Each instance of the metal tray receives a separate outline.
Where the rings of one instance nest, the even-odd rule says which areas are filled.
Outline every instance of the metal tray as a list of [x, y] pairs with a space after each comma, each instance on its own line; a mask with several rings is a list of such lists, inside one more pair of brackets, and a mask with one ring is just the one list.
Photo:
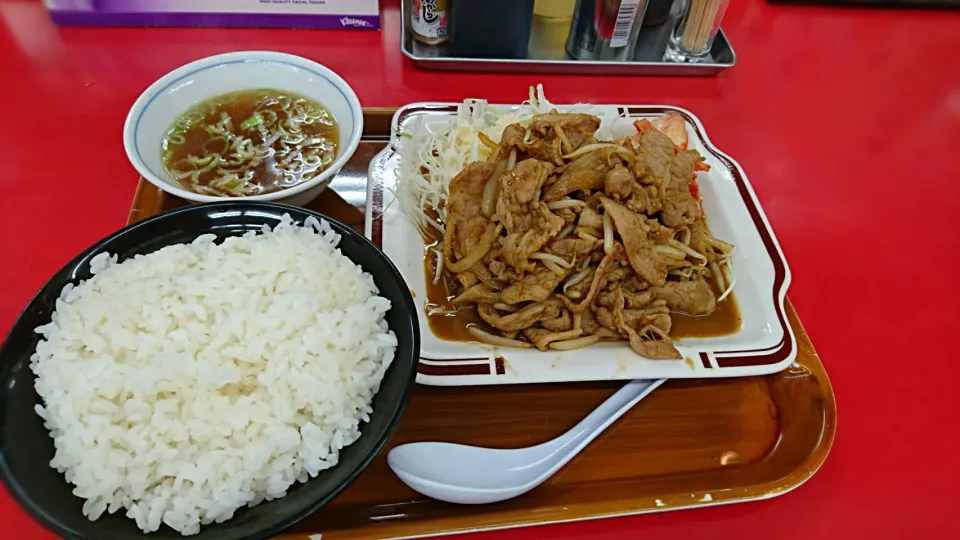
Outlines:
[[627, 75], [698, 76], [711, 76], [735, 65], [736, 55], [723, 30], [719, 30], [707, 62], [699, 63], [675, 63], [662, 61], [664, 50], [677, 16], [677, 12], [672, 12], [669, 19], [661, 25], [641, 28], [633, 61], [612, 61], [574, 60], [567, 55], [564, 49], [566, 29], [553, 27], [534, 18], [528, 57], [523, 59], [452, 57], [444, 46], [427, 46], [415, 41], [408, 23], [412, 0], [402, 0], [401, 5], [402, 30], [401, 35], [401, 51], [419, 68], [433, 70], [492, 72], [548, 73]]

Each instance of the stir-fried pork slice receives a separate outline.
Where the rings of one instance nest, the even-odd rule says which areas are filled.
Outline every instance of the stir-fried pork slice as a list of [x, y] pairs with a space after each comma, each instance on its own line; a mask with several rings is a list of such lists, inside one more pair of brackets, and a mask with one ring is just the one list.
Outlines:
[[587, 267], [585, 276], [581, 280], [567, 288], [565, 295], [569, 298], [574, 300], [578, 300], [583, 298], [589, 294], [593, 281], [595, 271], [595, 267]]
[[534, 116], [531, 122], [531, 129], [541, 134], [551, 128], [555, 131], [559, 128], [571, 147], [570, 151], [575, 150], [581, 146], [595, 141], [594, 135], [600, 125], [600, 119], [592, 115], [580, 113], [547, 113]]
[[452, 304], [456, 304], [489, 303], [496, 303], [501, 301], [501, 294], [483, 283], [479, 283], [468, 288], [462, 293], [452, 300]]
[[567, 237], [554, 240], [549, 244], [549, 248], [552, 253], [568, 261], [574, 260], [581, 261], [589, 254], [603, 246], [603, 242], [573, 237]]
[[594, 273], [587, 293], [579, 302], [575, 302], [564, 296], [559, 296], [570, 311], [575, 314], [582, 313], [589, 308], [593, 304], [606, 282], [608, 274], [615, 268], [619, 266], [624, 254], [624, 250], [623, 245], [617, 242], [614, 249], [611, 253], [604, 256]]
[[696, 164], [703, 159], [696, 150], [686, 150], [677, 154], [671, 163], [669, 181], [664, 190], [661, 217], [663, 223], [669, 227], [674, 227], [691, 224], [699, 214], [699, 207], [689, 190], [690, 183], [694, 177]]
[[623, 203], [632, 211], [642, 214], [651, 215], [661, 211], [662, 207], [662, 203], [661, 190], [655, 185], [642, 185], [638, 183], [634, 183], [631, 193]]
[[588, 206], [581, 211], [577, 225], [580, 227], [587, 227], [602, 230], [603, 225], [602, 222], [602, 217], [597, 211]]
[[524, 302], [542, 302], [550, 297], [563, 278], [551, 271], [541, 264], [537, 264], [532, 272], [528, 272], [518, 280], [512, 280], [507, 287], [502, 290], [501, 297], [503, 302], [509, 304], [516, 304]]
[[665, 186], [669, 180], [670, 172], [670, 166], [675, 154], [675, 146], [670, 138], [656, 129], [644, 130], [640, 137], [639, 152], [641, 157], [635, 160], [635, 175], [642, 183], [660, 186]]
[[551, 319], [545, 319], [540, 322], [540, 325], [544, 328], [553, 332], [559, 332], [571, 330], [573, 327], [573, 318], [568, 310], [563, 309], [558, 317]]
[[644, 327], [638, 332], [625, 324], [619, 327], [627, 334], [631, 348], [638, 354], [646, 358], [655, 360], [662, 359], [682, 359], [682, 356], [669, 339], [669, 337], [656, 327], [651, 325]]
[[518, 124], [510, 124], [502, 131], [501, 139], [496, 150], [489, 159], [490, 162], [495, 163], [508, 158], [513, 149], [522, 150], [522, 144], [526, 131], [524, 127]]
[[683, 358], [673, 345], [667, 333], [657, 327], [650, 324], [640, 327], [639, 331], [629, 324], [624, 312], [624, 299], [617, 288], [617, 296], [612, 310], [618, 330], [627, 336], [631, 347], [637, 354], [652, 359], [678, 359]]
[[580, 329], [576, 329], [557, 332], [552, 332], [548, 330], [537, 328], [526, 328], [523, 332], [526, 337], [541, 351], [545, 351], [549, 348], [549, 344], [558, 341], [570, 340], [578, 337], [584, 332]]
[[[485, 162], [474, 162], [469, 164], [457, 175], [452, 179], [449, 187], [447, 228], [444, 245], [444, 257], [450, 262], [455, 255], [457, 260], [463, 257], [479, 242], [490, 221], [482, 213], [482, 198], [485, 185], [493, 169], [493, 164]], [[477, 283], [477, 278], [467, 271], [457, 277], [466, 288]]]
[[633, 173], [622, 165], [618, 165], [605, 174], [605, 181], [603, 189], [607, 195], [620, 199], [626, 199], [632, 195], [636, 181]]
[[552, 184], [546, 191], [544, 197], [544, 202], [551, 202], [559, 200], [572, 193], [579, 191], [603, 189], [607, 172], [610, 168], [599, 151], [593, 151], [578, 157], [567, 165], [557, 181]]
[[448, 214], [462, 219], [466, 219], [482, 215], [482, 201], [484, 188], [494, 168], [494, 163], [488, 162], [471, 162], [465, 168], [450, 181], [447, 205]]
[[623, 241], [627, 256], [630, 263], [636, 273], [652, 284], [661, 285], [665, 282], [667, 271], [666, 265], [656, 254], [653, 249], [653, 244], [647, 236], [647, 229], [649, 228], [641, 217], [624, 206], [607, 197], [600, 197], [606, 212], [610, 213], [617, 231]]
[[706, 226], [703, 214], [699, 214], [690, 226], [690, 230], [691, 234], [690, 239], [690, 248], [697, 252], [705, 255], [707, 255]]
[[563, 165], [563, 156], [562, 142], [559, 138], [545, 139], [534, 137], [534, 143], [523, 146], [529, 157], [559, 166]]
[[716, 307], [716, 299], [713, 292], [707, 282], [702, 279], [692, 281], [674, 282], [668, 282], [664, 286], [652, 287], [644, 291], [636, 293], [623, 292], [627, 307], [634, 309], [647, 308], [654, 305], [656, 301], [663, 301], [669, 310], [694, 315], [704, 315], [713, 312]]
[[500, 190], [496, 206], [497, 216], [506, 227], [508, 234], [502, 247], [503, 260], [521, 272], [532, 270], [534, 265], [528, 260], [529, 256], [536, 252], [561, 230], [565, 224], [563, 219], [553, 214], [539, 199], [541, 185], [554, 168], [551, 164], [532, 159], [528, 159], [521, 162], [511, 171], [500, 177]]
[[650, 291], [656, 299], [664, 300], [669, 310], [695, 315], [704, 315], [713, 312], [716, 307], [716, 299], [712, 290], [705, 280], [699, 279], [694, 281], [676, 282], [670, 282], [664, 286], [651, 288]]
[[532, 326], [543, 319], [556, 317], [560, 312], [560, 307], [556, 301], [546, 301], [528, 305], [517, 312], [502, 316], [489, 304], [478, 304], [478, 313], [483, 320], [492, 326], [503, 331], [518, 331]]

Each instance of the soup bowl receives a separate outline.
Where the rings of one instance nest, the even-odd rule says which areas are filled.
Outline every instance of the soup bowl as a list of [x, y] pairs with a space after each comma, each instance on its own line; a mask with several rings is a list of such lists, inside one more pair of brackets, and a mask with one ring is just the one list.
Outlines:
[[271, 201], [302, 206], [321, 193], [341, 168], [347, 163], [359, 144], [363, 126], [362, 108], [354, 91], [340, 76], [320, 64], [298, 56], [273, 52], [249, 51], [224, 54], [200, 59], [173, 70], [148, 87], [135, 102], [125, 121], [123, 139], [127, 157], [142, 177], [164, 191], [192, 202], [207, 202], [221, 201], [227, 198], [201, 194], [186, 189], [173, 179], [164, 166], [161, 146], [165, 135], [177, 119], [191, 107], [206, 100], [225, 93], [266, 88], [296, 93], [325, 107], [336, 120], [339, 132], [339, 143], [335, 160], [321, 173], [306, 181], [291, 187], [267, 193], [243, 197], [244, 200]]

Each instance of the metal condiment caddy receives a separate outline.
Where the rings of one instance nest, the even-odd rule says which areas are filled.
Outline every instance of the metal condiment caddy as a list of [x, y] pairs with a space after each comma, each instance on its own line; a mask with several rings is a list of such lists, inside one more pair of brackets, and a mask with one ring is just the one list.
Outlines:
[[[445, 17], [444, 33], [453, 28], [452, 42], [457, 40], [457, 28], [464, 28], [464, 22], [456, 20], [457, 0], [402, 0], [402, 16], [401, 51], [420, 68], [438, 70], [504, 72], [704, 76], [713, 75], [736, 64], [736, 54], [722, 30], [718, 29], [712, 39], [707, 53], [692, 60], [666, 61], [664, 57], [671, 36], [689, 5], [690, 0], [677, 0], [667, 16], [663, 17], [663, 0], [537, 0], [529, 33], [513, 32], [513, 39], [526, 41], [512, 44], [510, 58], [503, 55], [503, 43], [487, 52], [473, 44], [466, 54], [462, 44], [444, 41], [438, 44], [425, 44], [423, 36], [416, 37], [412, 25], [414, 4], [422, 10], [424, 6], [442, 11]], [[656, 4], [657, 18], [650, 24], [643, 20], [650, 4]], [[477, 33], [463, 31], [462, 35]]]

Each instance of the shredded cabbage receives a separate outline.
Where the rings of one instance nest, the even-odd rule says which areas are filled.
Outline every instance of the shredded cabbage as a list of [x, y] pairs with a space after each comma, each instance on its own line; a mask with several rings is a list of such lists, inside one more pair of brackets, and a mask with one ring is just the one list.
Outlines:
[[[484, 99], [466, 99], [458, 108], [455, 121], [438, 128], [428, 128], [420, 117], [417, 124], [401, 134], [407, 139], [399, 143], [398, 154], [397, 184], [395, 195], [403, 213], [415, 224], [422, 234], [431, 226], [443, 232], [446, 221], [445, 203], [449, 193], [449, 183], [468, 163], [487, 159], [493, 152], [478, 139], [481, 132], [499, 144], [503, 129], [514, 122], [526, 126], [535, 115], [549, 112], [558, 108], [546, 98], [542, 85], [530, 86], [528, 99], [515, 108], [504, 110], [491, 106]], [[602, 117], [609, 116], [593, 105], [580, 104], [563, 108], [572, 112], [587, 112]], [[426, 209], [433, 209], [439, 217], [439, 222], [434, 220], [426, 213]]]

